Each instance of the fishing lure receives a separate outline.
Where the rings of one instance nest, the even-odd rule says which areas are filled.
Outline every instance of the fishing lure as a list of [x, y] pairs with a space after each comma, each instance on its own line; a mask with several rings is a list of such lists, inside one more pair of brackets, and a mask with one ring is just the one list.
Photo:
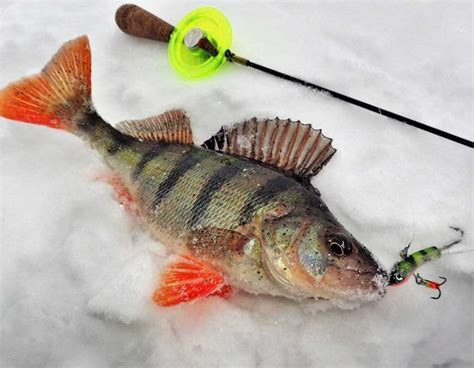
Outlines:
[[392, 269], [389, 279], [389, 286], [395, 286], [400, 285], [406, 282], [411, 275], [414, 275], [416, 283], [430, 288], [437, 289], [439, 293], [438, 297], [432, 297], [432, 299], [439, 299], [441, 295], [440, 287], [446, 283], [447, 279], [440, 276], [443, 282], [439, 283], [422, 278], [418, 273], [415, 276], [414, 272], [425, 263], [439, 259], [445, 252], [448, 249], [454, 245], [460, 243], [462, 240], [464, 233], [462, 229], [455, 227], [449, 227], [451, 228], [459, 233], [459, 238], [441, 247], [432, 246], [408, 255], [408, 251], [411, 243], [406, 246], [400, 253], [401, 261], [397, 262]]

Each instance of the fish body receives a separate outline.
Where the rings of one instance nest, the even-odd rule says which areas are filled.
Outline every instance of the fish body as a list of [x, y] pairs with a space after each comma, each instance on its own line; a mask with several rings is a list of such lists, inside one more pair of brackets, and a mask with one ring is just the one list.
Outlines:
[[[330, 140], [309, 126], [300, 123], [280, 120], [252, 120], [220, 131], [201, 147], [192, 144], [192, 133], [185, 113], [173, 111], [156, 117], [138, 121], [127, 121], [114, 128], [99, 116], [90, 102], [90, 53], [87, 38], [83, 37], [66, 43], [41, 74], [8, 86], [0, 92], [0, 115], [11, 119], [41, 124], [69, 131], [87, 140], [119, 178], [135, 202], [139, 216], [153, 235], [171, 250], [184, 257], [164, 272], [162, 285], [154, 299], [163, 305], [171, 305], [209, 295], [223, 295], [229, 286], [252, 293], [276, 295], [294, 299], [317, 298], [339, 301], [362, 301], [376, 299], [385, 293], [386, 275], [369, 251], [363, 246], [337, 221], [321, 198], [319, 191], [310, 185], [310, 178], [318, 172], [334, 153]], [[58, 92], [57, 80], [66, 86]]]

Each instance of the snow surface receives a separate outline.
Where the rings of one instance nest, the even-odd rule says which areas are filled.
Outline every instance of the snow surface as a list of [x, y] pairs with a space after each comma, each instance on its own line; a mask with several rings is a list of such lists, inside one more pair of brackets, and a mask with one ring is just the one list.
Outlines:
[[[439, 274], [448, 277], [441, 300], [431, 301], [432, 291], [413, 284], [391, 289], [384, 299], [352, 311], [333, 309], [323, 312], [311, 304], [239, 293], [228, 300], [212, 298], [193, 304], [164, 309], [151, 304], [150, 296], [166, 256], [164, 248], [142, 232], [114, 200], [110, 187], [93, 179], [103, 167], [96, 154], [74, 136], [58, 131], [0, 120], [1, 204], [1, 335], [0, 366], [5, 367], [254, 367], [460, 367], [473, 365], [473, 253], [452, 255], [422, 268], [422, 275], [435, 280]], [[375, 254], [388, 269], [397, 259], [398, 251], [413, 238], [414, 249], [445, 243], [455, 235], [448, 225], [460, 226], [467, 231], [462, 246], [472, 247], [473, 161], [472, 150], [314, 92], [235, 65], [226, 65], [215, 77], [198, 82], [184, 82], [169, 69], [165, 45], [129, 37], [116, 28], [113, 15], [120, 1], [0, 1], [0, 86], [39, 70], [63, 42], [85, 33], [90, 36], [93, 58], [93, 98], [100, 113], [108, 121], [145, 117], [179, 106], [188, 111], [198, 143], [207, 138], [222, 125], [254, 116], [289, 117], [311, 123], [333, 139], [339, 153], [313, 182], [321, 191], [327, 204], [344, 225]], [[472, 3], [446, 2], [390, 2], [206, 3], [217, 6], [230, 18], [234, 33], [233, 51], [252, 60], [303, 77], [473, 140], [472, 25]], [[193, 2], [138, 1], [140, 5], [174, 23], [200, 3]]]

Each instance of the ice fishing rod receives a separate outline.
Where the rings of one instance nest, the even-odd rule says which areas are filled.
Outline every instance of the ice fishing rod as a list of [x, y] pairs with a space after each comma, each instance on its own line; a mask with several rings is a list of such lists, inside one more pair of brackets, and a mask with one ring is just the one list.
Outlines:
[[218, 9], [210, 7], [200, 7], [187, 14], [175, 27], [140, 7], [132, 4], [121, 5], [116, 14], [115, 19], [118, 26], [123, 32], [138, 37], [146, 38], [168, 43], [168, 58], [173, 68], [186, 79], [196, 79], [205, 77], [213, 73], [226, 61], [246, 66], [291, 82], [302, 85], [316, 91], [324, 92], [335, 98], [374, 112], [468, 147], [474, 148], [474, 142], [464, 138], [392, 112], [382, 108], [301, 79], [253, 62], [245, 58], [236, 55], [230, 49], [232, 41], [232, 30], [229, 21]]

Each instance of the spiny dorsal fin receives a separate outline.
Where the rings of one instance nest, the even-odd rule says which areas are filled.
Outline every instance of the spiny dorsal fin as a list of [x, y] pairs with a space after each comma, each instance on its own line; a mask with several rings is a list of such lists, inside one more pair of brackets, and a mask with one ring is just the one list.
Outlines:
[[120, 132], [144, 141], [162, 141], [172, 143], [193, 144], [192, 132], [189, 119], [183, 110], [171, 110], [159, 115], [139, 120], [128, 120], [120, 122], [116, 127]]
[[247, 121], [229, 126], [224, 126], [213, 136], [203, 143], [203, 147], [220, 152], [249, 158], [275, 167], [284, 172], [290, 172], [296, 176], [306, 178], [316, 175], [329, 160], [336, 151], [331, 145], [332, 139], [324, 136], [320, 130], [315, 130], [308, 124], [303, 124], [299, 121], [283, 120], [278, 118], [272, 119], [261, 119], [253, 118]]

